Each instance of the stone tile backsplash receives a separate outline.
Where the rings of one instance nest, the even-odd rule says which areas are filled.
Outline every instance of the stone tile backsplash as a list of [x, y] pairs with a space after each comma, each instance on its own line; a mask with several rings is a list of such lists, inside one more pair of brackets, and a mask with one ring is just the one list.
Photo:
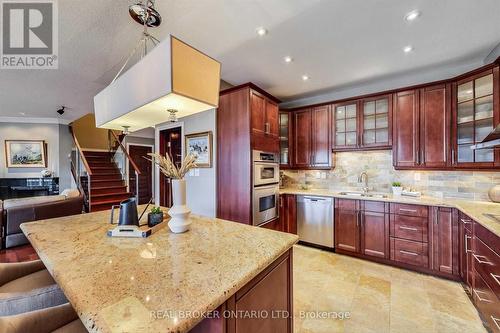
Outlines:
[[404, 187], [415, 189], [425, 195], [438, 197], [459, 198], [475, 200], [489, 201], [487, 192], [493, 186], [500, 183], [500, 172], [458, 171], [423, 171], [395, 170], [392, 164], [392, 151], [367, 151], [365, 152], [344, 152], [335, 154], [336, 162], [336, 168], [330, 171], [304, 170], [284, 170], [284, 184], [288, 187], [299, 187], [303, 185], [316, 189], [326, 189], [334, 191], [341, 190], [361, 190], [362, 184], [358, 183], [358, 177], [364, 170], [368, 175], [368, 184], [371, 190], [379, 192], [391, 192], [391, 182], [400, 181]]

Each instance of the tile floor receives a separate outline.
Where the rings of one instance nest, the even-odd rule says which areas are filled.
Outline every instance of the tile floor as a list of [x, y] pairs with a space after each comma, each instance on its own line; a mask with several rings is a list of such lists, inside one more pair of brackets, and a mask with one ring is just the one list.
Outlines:
[[[475, 308], [459, 283], [384, 265], [297, 245], [294, 250], [294, 291], [295, 333], [321, 333], [348, 332], [357, 333], [370, 332], [383, 333], [388, 332], [419, 333], [486, 332]], [[336, 314], [331, 312], [350, 313], [350, 319], [335, 319]], [[317, 313], [322, 314], [326, 319], [313, 318]]]

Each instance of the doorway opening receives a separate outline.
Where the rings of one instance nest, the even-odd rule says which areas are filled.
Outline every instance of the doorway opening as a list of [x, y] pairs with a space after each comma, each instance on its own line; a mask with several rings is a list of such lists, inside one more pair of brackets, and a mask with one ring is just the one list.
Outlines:
[[[128, 148], [129, 154], [131, 158], [135, 163], [141, 173], [139, 176], [138, 185], [138, 204], [145, 204], [149, 202], [153, 196], [153, 163], [145, 159], [145, 157], [149, 158], [147, 154], [153, 152], [153, 145], [142, 145], [129, 143]], [[135, 173], [129, 172], [129, 184], [135, 184]], [[133, 185], [130, 189], [134, 196], [136, 195], [136, 189]], [[129, 161], [129, 170], [134, 170], [132, 166]]]
[[[166, 129], [159, 132], [159, 153], [163, 155], [168, 154], [176, 166], [180, 167], [182, 160], [182, 131], [180, 126], [178, 127]], [[167, 207], [171, 207], [173, 203], [172, 193], [171, 178], [166, 177], [160, 171], [159, 184], [159, 202], [161, 206]]]

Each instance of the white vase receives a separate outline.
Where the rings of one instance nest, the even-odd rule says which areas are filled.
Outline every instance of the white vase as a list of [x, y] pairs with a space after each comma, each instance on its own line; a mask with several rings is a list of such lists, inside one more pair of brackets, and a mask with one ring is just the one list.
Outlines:
[[495, 185], [490, 189], [488, 193], [489, 197], [492, 202], [500, 203], [500, 185]]
[[397, 196], [401, 196], [402, 194], [402, 189], [404, 189], [400, 186], [393, 186], [392, 189], [394, 195]]
[[186, 181], [183, 179], [173, 179], [172, 184], [173, 204], [167, 213], [172, 217], [168, 223], [170, 230], [175, 233], [181, 233], [185, 232], [189, 230], [191, 224], [190, 215], [191, 211], [186, 205]]

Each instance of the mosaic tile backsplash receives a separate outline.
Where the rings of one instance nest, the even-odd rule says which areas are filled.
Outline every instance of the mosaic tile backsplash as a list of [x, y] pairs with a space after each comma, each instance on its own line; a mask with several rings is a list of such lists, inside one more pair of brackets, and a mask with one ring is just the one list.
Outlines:
[[362, 189], [362, 184], [358, 182], [358, 177], [364, 170], [368, 175], [368, 185], [371, 190], [379, 192], [391, 192], [391, 182], [400, 181], [404, 187], [415, 189], [425, 195], [438, 197], [457, 198], [485, 201], [489, 201], [487, 192], [491, 187], [500, 183], [500, 172], [456, 171], [423, 171], [395, 170], [392, 163], [392, 151], [368, 151], [364, 152], [344, 152], [335, 154], [336, 166], [334, 170], [328, 171], [302, 170], [284, 170], [284, 187], [299, 187], [306, 186], [313, 189], [327, 189], [333, 191], [343, 190], [358, 191]]

